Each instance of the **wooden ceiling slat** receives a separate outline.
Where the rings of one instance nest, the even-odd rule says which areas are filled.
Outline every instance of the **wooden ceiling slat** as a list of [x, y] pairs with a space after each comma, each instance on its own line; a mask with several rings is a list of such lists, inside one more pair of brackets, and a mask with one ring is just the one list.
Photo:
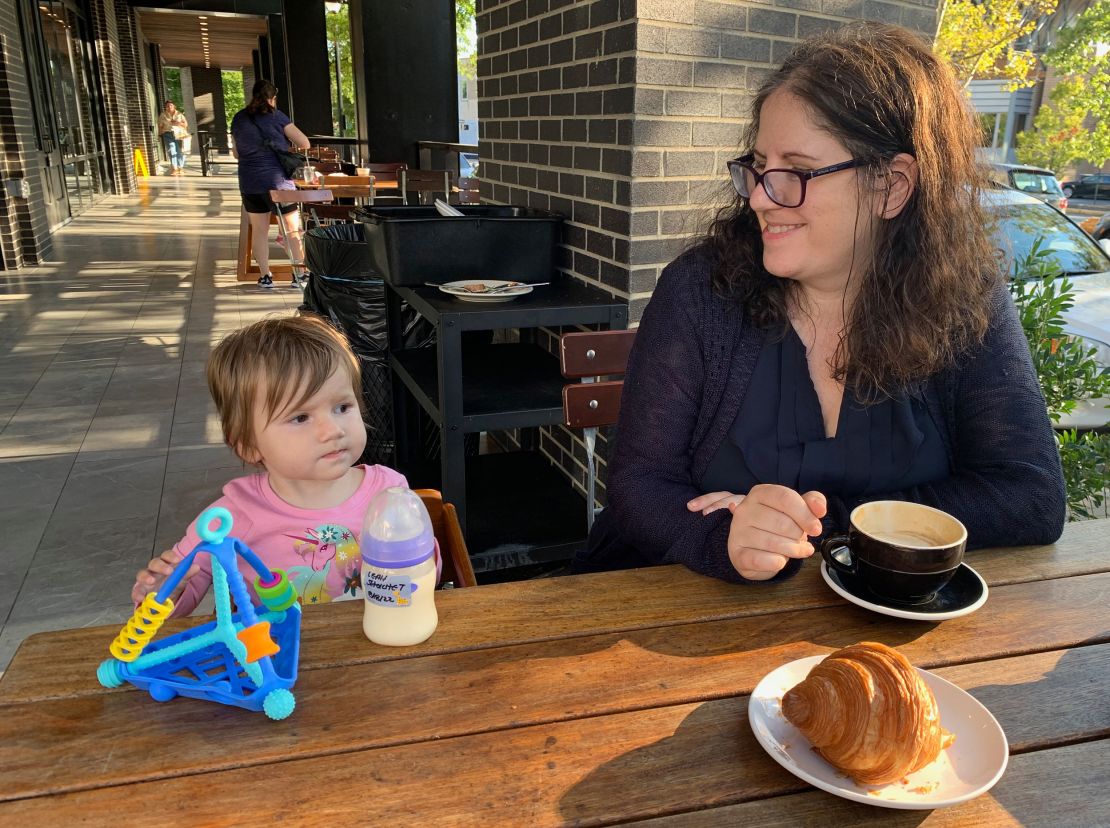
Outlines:
[[[201, 15], [159, 12], [143, 10], [137, 13], [145, 40], [159, 44], [162, 57], [168, 65], [203, 66], [205, 62], [202, 41]], [[212, 67], [235, 68], [252, 65], [251, 51], [258, 47], [258, 37], [267, 33], [266, 18], [241, 16], [226, 17], [209, 14], [206, 18], [209, 49], [209, 61]]]

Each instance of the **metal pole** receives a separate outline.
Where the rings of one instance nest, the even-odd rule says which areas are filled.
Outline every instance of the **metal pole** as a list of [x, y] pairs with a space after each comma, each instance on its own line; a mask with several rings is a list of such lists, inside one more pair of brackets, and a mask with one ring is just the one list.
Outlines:
[[342, 102], [341, 74], [339, 45], [337, 41], [333, 41], [333, 48], [335, 63], [335, 77], [337, 93], [337, 104], [339, 131], [339, 135], [345, 135], [346, 125]]

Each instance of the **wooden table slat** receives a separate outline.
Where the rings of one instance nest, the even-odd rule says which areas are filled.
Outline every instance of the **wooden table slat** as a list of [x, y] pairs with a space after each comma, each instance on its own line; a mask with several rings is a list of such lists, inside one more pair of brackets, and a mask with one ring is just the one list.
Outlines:
[[[1104, 607], [1110, 573], [1011, 585], [996, 589], [983, 609], [970, 616], [935, 626], [883, 618], [859, 609], [826, 608], [711, 622], [682, 628], [664, 627], [630, 632], [351, 666], [304, 674], [295, 687], [299, 709], [285, 722], [267, 723], [257, 715], [183, 698], [162, 706], [139, 694], [91, 696], [9, 705], [0, 719], [0, 744], [5, 744], [6, 761], [0, 769], [0, 797], [35, 796], [95, 785], [118, 785], [142, 777], [188, 774], [334, 752], [343, 752], [513, 728], [586, 716], [680, 704], [748, 693], [764, 674], [784, 663], [869, 638], [895, 645], [913, 662], [927, 668], [978, 661], [965, 680], [1014, 668], [996, 659], [1006, 655], [1066, 649], [1110, 640]], [[1063, 719], [1049, 722], [1033, 743], [1075, 739], [1075, 727]], [[1083, 661], [1101, 654], [1089, 673], [1106, 675], [1107, 656], [1101, 648], [1082, 647]], [[48, 768], [41, 767], [41, 753], [61, 737], [67, 748]], [[212, 732], [218, 728], [221, 742], [237, 746], [227, 754], [212, 753]], [[382, 727], [380, 723], [406, 721], [413, 708], [423, 715], [401, 727]], [[1028, 615], [1030, 604], [1058, 607], [1058, 612]], [[161, 749], [166, 733], [178, 733], [171, 753]], [[1105, 704], [1082, 707], [1110, 720]], [[1025, 673], [1042, 669], [1038, 660]], [[107, 756], [103, 746], [115, 742]]]
[[925, 812], [887, 809], [859, 804], [817, 791], [629, 823], [637, 828], [719, 828], [723, 826], [744, 826], [748, 828], [795, 828], [813, 825], [829, 825], [838, 828], [951, 828], [971, 826], [1020, 826], [1024, 828], [1091, 828], [1110, 825], [1110, 797], [1101, 794], [1110, 775], [1110, 752], [1105, 743], [1090, 742], [1053, 750], [1039, 751], [1012, 758], [1006, 774], [988, 794], [957, 806]]
[[[736, 586], [704, 578], [677, 566], [493, 585], [437, 593], [440, 627], [428, 642], [409, 648], [387, 648], [368, 643], [361, 631], [361, 601], [307, 608], [303, 620], [300, 673], [342, 665], [383, 661], [628, 630], [752, 616], [824, 606], [843, 608], [850, 606], [829, 590], [819, 575], [816, 561], [810, 560], [796, 578], [778, 585]], [[88, 694], [98, 695], [129, 691], [103, 689], [95, 680], [96, 666], [108, 656], [107, 647], [118, 631], [116, 625], [38, 634], [24, 640], [0, 682], [0, 704]], [[968, 560], [992, 586], [1062, 578], [1085, 573], [1110, 572], [1110, 555], [1105, 554], [1110, 520], [1069, 524], [1061, 541], [1052, 546], [985, 550], [969, 553]], [[167, 622], [161, 636], [207, 620], [197, 618]]]
[[[9, 824], [50, 814], [57, 824], [102, 818], [127, 801], [162, 802], [161, 819], [212, 825], [241, 824], [245, 813], [258, 825], [304, 809], [311, 802], [313, 815], [346, 824], [373, 824], [389, 816], [372, 810], [374, 802], [386, 811], [400, 803], [419, 803], [421, 820], [433, 824], [531, 825], [600, 824], [723, 806], [766, 797], [782, 797], [807, 790], [807, 785], [777, 765], [756, 742], [746, 721], [746, 696], [624, 713], [346, 754], [269, 764], [261, 778], [257, 769], [243, 768], [197, 777], [180, 777], [0, 804], [0, 821]], [[1051, 653], [983, 663], [978, 690], [1006, 684], [1015, 671], [1024, 677], [1066, 669], [1065, 682], [1105, 664], [1106, 652], [1089, 655], [1083, 647], [1078, 654]], [[1087, 700], [1063, 698], [1050, 713], [1030, 709], [1002, 725], [1016, 742], [1029, 742], [1028, 733], [1042, 733], [1046, 724], [1063, 727]], [[254, 745], [221, 735], [218, 742], [227, 752], [244, 753]], [[1003, 806], [1011, 789], [1005, 777], [997, 795]], [[1053, 797], [1055, 784], [1038, 785], [1038, 796]], [[1041, 692], [1035, 680], [1027, 697], [1038, 698]], [[1018, 700], [1027, 687], [1020, 682], [1013, 697]], [[318, 788], [305, 787], [306, 779], [321, 780]], [[1106, 767], [1106, 750], [1093, 768]], [[1067, 747], [1047, 752], [1069, 756]], [[779, 798], [760, 805], [773, 810]], [[1021, 706], [1015, 701], [1006, 711], [1018, 712]], [[1102, 801], [1089, 812], [1106, 811]], [[1064, 764], [1050, 759], [1058, 774]], [[826, 805], [841, 807], [831, 796]], [[1086, 756], [1086, 744], [1075, 750]]]

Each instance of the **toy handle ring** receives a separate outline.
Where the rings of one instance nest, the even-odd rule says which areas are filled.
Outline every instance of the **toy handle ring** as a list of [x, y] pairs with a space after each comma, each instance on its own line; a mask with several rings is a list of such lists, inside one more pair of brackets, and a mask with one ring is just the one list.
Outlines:
[[[196, 522], [196, 531], [201, 540], [209, 544], [218, 545], [230, 534], [233, 523], [233, 519], [230, 511], [222, 507], [214, 507], [204, 511], [198, 518]], [[214, 522], [218, 522], [215, 530], [210, 526]]]

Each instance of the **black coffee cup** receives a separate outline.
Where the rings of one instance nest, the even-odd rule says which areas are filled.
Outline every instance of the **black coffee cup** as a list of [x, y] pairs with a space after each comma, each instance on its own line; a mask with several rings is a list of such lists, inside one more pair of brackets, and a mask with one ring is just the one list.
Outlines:
[[968, 533], [961, 522], [945, 512], [925, 505], [901, 501], [875, 501], [859, 505], [850, 515], [849, 534], [828, 537], [820, 543], [820, 552], [828, 567], [851, 576], [855, 582], [885, 601], [909, 605], [927, 603], [952, 577], [962, 562]]

